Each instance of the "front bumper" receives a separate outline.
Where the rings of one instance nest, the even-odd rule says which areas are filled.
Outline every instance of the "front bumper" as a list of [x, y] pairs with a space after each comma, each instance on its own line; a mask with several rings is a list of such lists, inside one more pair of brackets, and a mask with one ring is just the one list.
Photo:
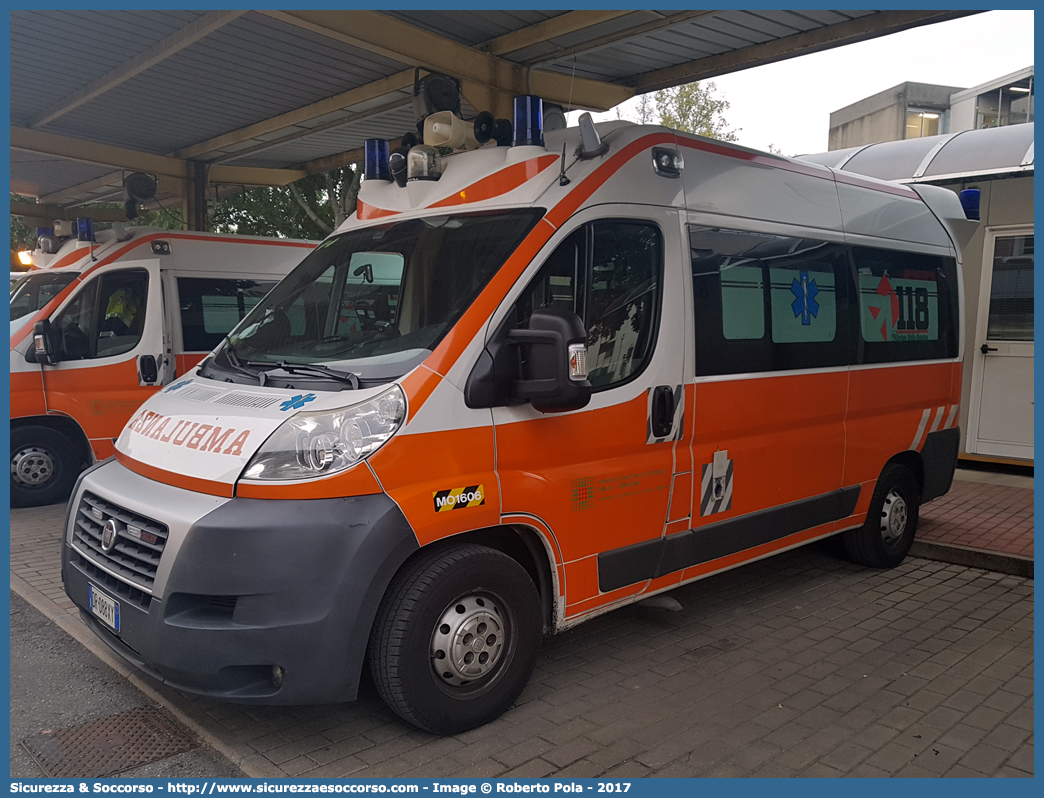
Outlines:
[[[354, 700], [370, 628], [383, 592], [401, 563], [419, 547], [415, 535], [397, 506], [385, 495], [313, 500], [220, 499], [153, 482], [112, 461], [86, 474], [74, 491], [63, 550], [63, 578], [66, 591], [91, 629], [118, 654], [152, 676], [178, 689], [228, 700], [288, 704]], [[103, 558], [85, 547], [73, 534], [79, 503], [85, 490], [128, 511], [167, 525], [170, 532], [151, 588], [133, 584], [115, 574]], [[88, 583], [120, 603], [120, 630], [115, 633], [88, 611]], [[281, 686], [271, 679], [276, 664], [284, 671]]]

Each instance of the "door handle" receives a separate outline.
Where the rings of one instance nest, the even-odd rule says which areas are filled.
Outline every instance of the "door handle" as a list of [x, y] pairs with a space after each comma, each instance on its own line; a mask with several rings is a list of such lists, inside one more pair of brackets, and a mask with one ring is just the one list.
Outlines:
[[657, 386], [654, 390], [652, 405], [652, 416], [651, 423], [653, 436], [657, 438], [664, 438], [672, 432], [674, 413], [674, 390], [669, 386]]
[[980, 351], [984, 356], [989, 352], [993, 352], [998, 351], [997, 348], [990, 347], [985, 343], [980, 347]]

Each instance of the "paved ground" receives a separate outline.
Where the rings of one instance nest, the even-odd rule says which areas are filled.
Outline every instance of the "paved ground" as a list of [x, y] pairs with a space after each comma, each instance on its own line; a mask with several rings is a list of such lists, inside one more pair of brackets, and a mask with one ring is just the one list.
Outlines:
[[[10, 633], [11, 645], [10, 736], [10, 775], [15, 778], [38, 778], [45, 775], [20, 742], [47, 730], [67, 729], [150, 704], [150, 700], [16, 594], [11, 593]], [[210, 748], [202, 747], [130, 770], [121, 775], [130, 778], [160, 777], [164, 778], [243, 777], [241, 771]]]
[[[248, 708], [189, 698], [138, 677], [139, 684], [200, 731], [219, 750], [250, 775], [377, 776], [841, 776], [1031, 776], [1033, 772], [1033, 580], [913, 557], [892, 571], [872, 571], [847, 564], [828, 542], [759, 562], [674, 591], [683, 608], [680, 612], [637, 606], [612, 613], [545, 642], [534, 677], [515, 707], [491, 725], [456, 737], [440, 738], [413, 729], [386, 709], [368, 685], [356, 704], [297, 708]], [[59, 623], [91, 646], [91, 636], [66, 613], [56, 565], [62, 510], [12, 511], [12, 586], [49, 610]]]
[[[1033, 554], [1033, 491], [1031, 478], [992, 474], [987, 472], [961, 470], [949, 493], [923, 507], [918, 533], [919, 540], [950, 544], [1031, 558]], [[982, 481], [984, 477], [1009, 476], [1000, 484]]]

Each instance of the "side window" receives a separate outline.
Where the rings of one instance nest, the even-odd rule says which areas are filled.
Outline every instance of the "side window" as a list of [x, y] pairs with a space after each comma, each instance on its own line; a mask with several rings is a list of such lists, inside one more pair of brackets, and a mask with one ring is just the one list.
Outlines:
[[716, 228], [690, 227], [696, 337], [696, 374], [701, 376], [744, 373], [846, 365], [850, 360], [850, 280], [847, 256], [843, 246], [810, 239], [752, 233]]
[[221, 341], [268, 292], [275, 285], [275, 281], [264, 281], [235, 279], [178, 278], [177, 282], [179, 298], [183, 345], [185, 351], [192, 352], [209, 351], [215, 348]]
[[62, 312], [56, 321], [59, 333], [62, 358], [66, 360], [89, 359], [119, 355], [133, 350], [141, 339], [144, 327], [149, 278], [146, 270], [132, 269], [107, 273], [89, 282]]
[[955, 262], [952, 258], [855, 246], [853, 252], [858, 282], [861, 339], [863, 343], [863, 363], [952, 358], [957, 356], [958, 294]]
[[607, 220], [588, 224], [575, 231], [557, 247], [517, 302], [516, 310], [523, 327], [535, 309], [552, 307], [572, 310], [581, 318], [588, 333], [589, 380], [596, 389], [617, 385], [632, 379], [642, 370], [652, 355], [660, 308], [663, 261], [663, 237], [658, 227], [650, 223], [631, 220]]

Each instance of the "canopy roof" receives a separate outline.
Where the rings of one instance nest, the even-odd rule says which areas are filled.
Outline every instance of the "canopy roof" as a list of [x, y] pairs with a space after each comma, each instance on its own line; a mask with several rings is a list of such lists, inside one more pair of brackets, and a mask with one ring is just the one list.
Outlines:
[[858, 147], [800, 156], [803, 160], [881, 179], [902, 182], [944, 182], [972, 178], [1032, 173], [1034, 168], [1034, 123], [1022, 124], [899, 141], [884, 142]]
[[158, 176], [161, 196], [187, 196], [205, 175], [204, 185], [284, 185], [307, 174], [358, 161], [365, 137], [395, 139], [415, 127], [412, 97], [416, 69], [444, 73], [461, 80], [465, 113], [487, 108], [500, 117], [510, 116], [510, 101], [515, 94], [534, 93], [567, 108], [607, 109], [638, 94], [973, 13], [969, 11], [594, 11], [331, 11], [17, 10], [11, 12], [11, 189], [57, 207], [119, 197], [124, 173], [141, 170]]

